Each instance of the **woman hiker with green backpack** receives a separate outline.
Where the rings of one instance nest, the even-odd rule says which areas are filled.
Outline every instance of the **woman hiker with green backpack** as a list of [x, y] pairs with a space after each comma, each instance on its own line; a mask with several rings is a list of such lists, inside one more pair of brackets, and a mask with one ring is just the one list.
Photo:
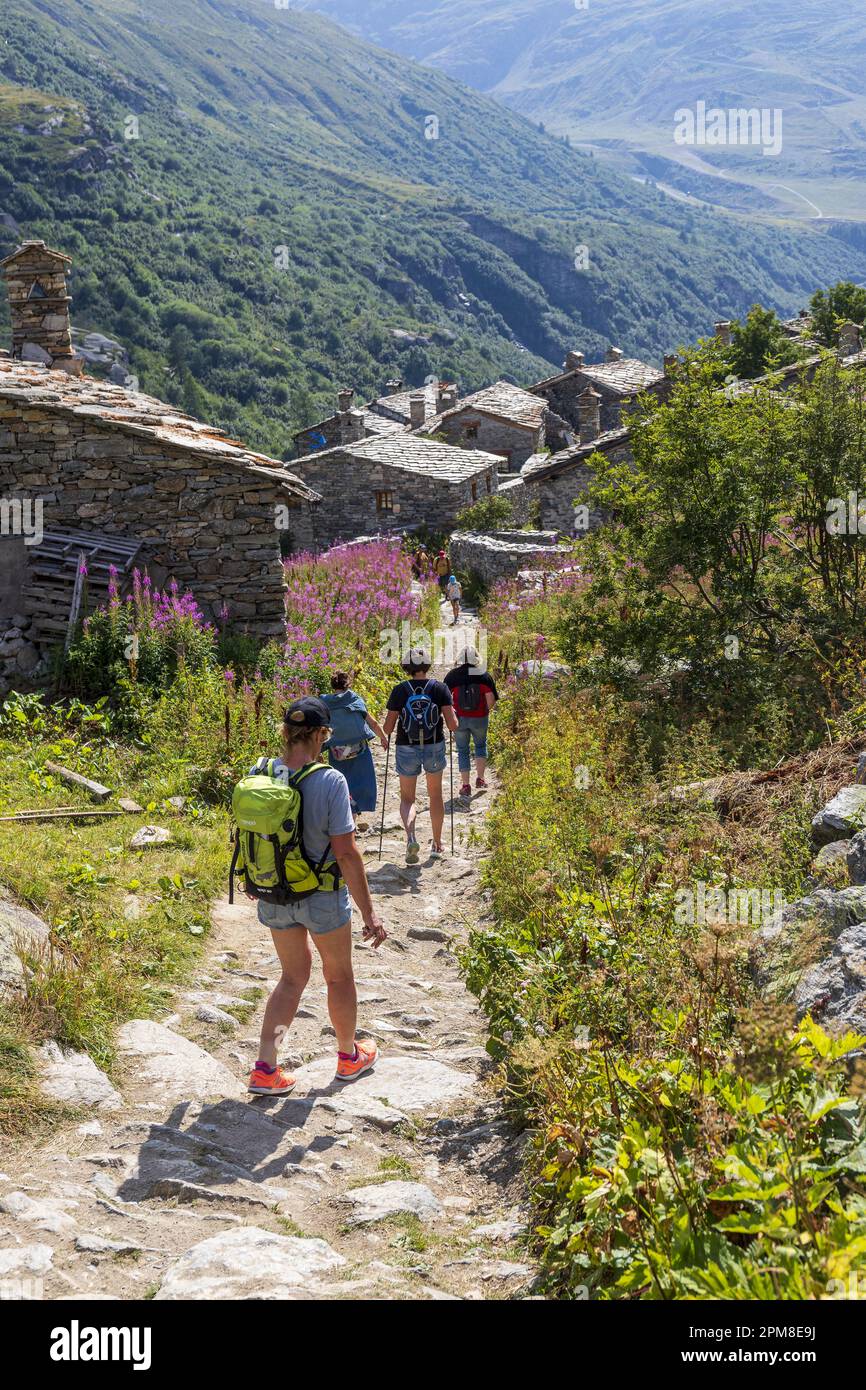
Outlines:
[[294, 1019], [311, 971], [310, 936], [320, 955], [327, 989], [328, 1011], [337, 1037], [337, 1080], [351, 1081], [375, 1065], [379, 1051], [373, 1040], [356, 1041], [357, 995], [353, 970], [351, 924], [353, 899], [362, 914], [364, 940], [378, 948], [388, 935], [374, 908], [362, 858], [355, 842], [348, 784], [343, 775], [322, 761], [322, 749], [331, 734], [330, 711], [320, 698], [305, 697], [290, 704], [284, 714], [282, 757], [260, 762], [235, 789], [232, 806], [238, 829], [230, 883], [241, 872], [247, 896], [258, 900], [258, 919], [270, 929], [283, 973], [265, 1008], [258, 1057], [247, 1087], [254, 1094], [283, 1095], [292, 1090], [296, 1081], [278, 1067], [277, 1049]]
[[330, 737], [324, 747], [331, 765], [344, 776], [348, 784], [352, 810], [356, 817], [356, 829], [366, 829], [365, 823], [359, 818], [363, 813], [375, 811], [377, 800], [377, 785], [375, 767], [369, 743], [377, 735], [384, 750], [388, 749], [388, 740], [379, 724], [369, 713], [363, 699], [349, 687], [350, 677], [345, 671], [336, 671], [331, 678], [331, 692], [320, 696], [330, 711], [332, 729]]

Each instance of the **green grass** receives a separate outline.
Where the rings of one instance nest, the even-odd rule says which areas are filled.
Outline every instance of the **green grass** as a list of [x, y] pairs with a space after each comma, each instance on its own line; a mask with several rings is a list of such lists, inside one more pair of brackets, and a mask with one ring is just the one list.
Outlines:
[[[157, 1017], [168, 1007], [169, 987], [189, 976], [209, 930], [209, 904], [225, 886], [227, 870], [227, 821], [222, 810], [188, 803], [182, 816], [165, 814], [164, 799], [184, 789], [182, 763], [105, 740], [86, 742], [34, 741], [26, 746], [0, 739], [0, 812], [92, 803], [45, 772], [44, 763], [50, 757], [94, 777], [147, 808], [144, 814], [86, 822], [40, 822], [23, 828], [13, 822], [0, 822], [0, 883], [16, 899], [44, 919], [51, 927], [50, 952], [27, 960], [31, 973], [25, 1000], [7, 999], [0, 1008], [0, 1023], [9, 1042], [0, 1051], [0, 1094], [6, 1134], [41, 1119], [41, 1109], [33, 1103], [32, 1071], [27, 1064], [27, 1045], [47, 1036], [90, 1054], [98, 1066], [110, 1069], [114, 1058], [113, 1035], [118, 1024], [134, 1016]], [[135, 830], [147, 823], [163, 824], [173, 832], [171, 845], [135, 852], [128, 847]], [[135, 899], [139, 915], [133, 920], [128, 907]]]

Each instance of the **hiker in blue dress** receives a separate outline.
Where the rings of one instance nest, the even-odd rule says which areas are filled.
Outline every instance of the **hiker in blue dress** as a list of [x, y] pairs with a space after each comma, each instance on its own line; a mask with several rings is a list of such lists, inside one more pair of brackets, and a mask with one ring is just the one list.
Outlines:
[[388, 741], [381, 726], [369, 713], [363, 699], [349, 687], [350, 677], [345, 671], [336, 671], [331, 678], [331, 692], [321, 697], [331, 714], [331, 734], [324, 747], [331, 765], [343, 775], [348, 783], [351, 807], [359, 829], [367, 828], [363, 819], [358, 819], [363, 813], [375, 810], [377, 801], [377, 784], [374, 764], [369, 742], [377, 736], [385, 750], [388, 746]]

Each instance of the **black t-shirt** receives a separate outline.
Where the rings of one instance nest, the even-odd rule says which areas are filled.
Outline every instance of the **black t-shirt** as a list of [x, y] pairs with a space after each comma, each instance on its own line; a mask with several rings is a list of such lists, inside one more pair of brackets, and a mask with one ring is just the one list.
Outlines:
[[[437, 680], [420, 678], [406, 679], [392, 690], [387, 703], [387, 710], [395, 712], [399, 715], [411, 693], [426, 690], [428, 695], [438, 706], [440, 710], [453, 704], [451, 693], [445, 684]], [[444, 741], [445, 727], [440, 712], [440, 719], [434, 731], [425, 739], [425, 743], [439, 743]], [[411, 743], [398, 717], [396, 728], [396, 742], [398, 746], [405, 746]]]
[[480, 700], [470, 709], [466, 707], [466, 701], [462, 694], [455, 698], [455, 705], [459, 714], [469, 717], [483, 718], [489, 713], [484, 693], [489, 691], [498, 699], [498, 692], [492, 676], [486, 671], [479, 671], [474, 667], [467, 667], [465, 664], [454, 668], [445, 676], [444, 681], [447, 687], [453, 692], [459, 687], [474, 685], [480, 689]]

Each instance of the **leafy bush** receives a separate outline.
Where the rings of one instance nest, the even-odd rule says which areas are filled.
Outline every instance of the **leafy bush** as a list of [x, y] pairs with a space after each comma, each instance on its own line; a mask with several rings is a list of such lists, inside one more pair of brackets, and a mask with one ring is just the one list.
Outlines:
[[480, 500], [461, 511], [456, 518], [456, 529], [484, 533], [490, 533], [508, 528], [513, 522], [513, 506], [507, 498], [491, 495]]

